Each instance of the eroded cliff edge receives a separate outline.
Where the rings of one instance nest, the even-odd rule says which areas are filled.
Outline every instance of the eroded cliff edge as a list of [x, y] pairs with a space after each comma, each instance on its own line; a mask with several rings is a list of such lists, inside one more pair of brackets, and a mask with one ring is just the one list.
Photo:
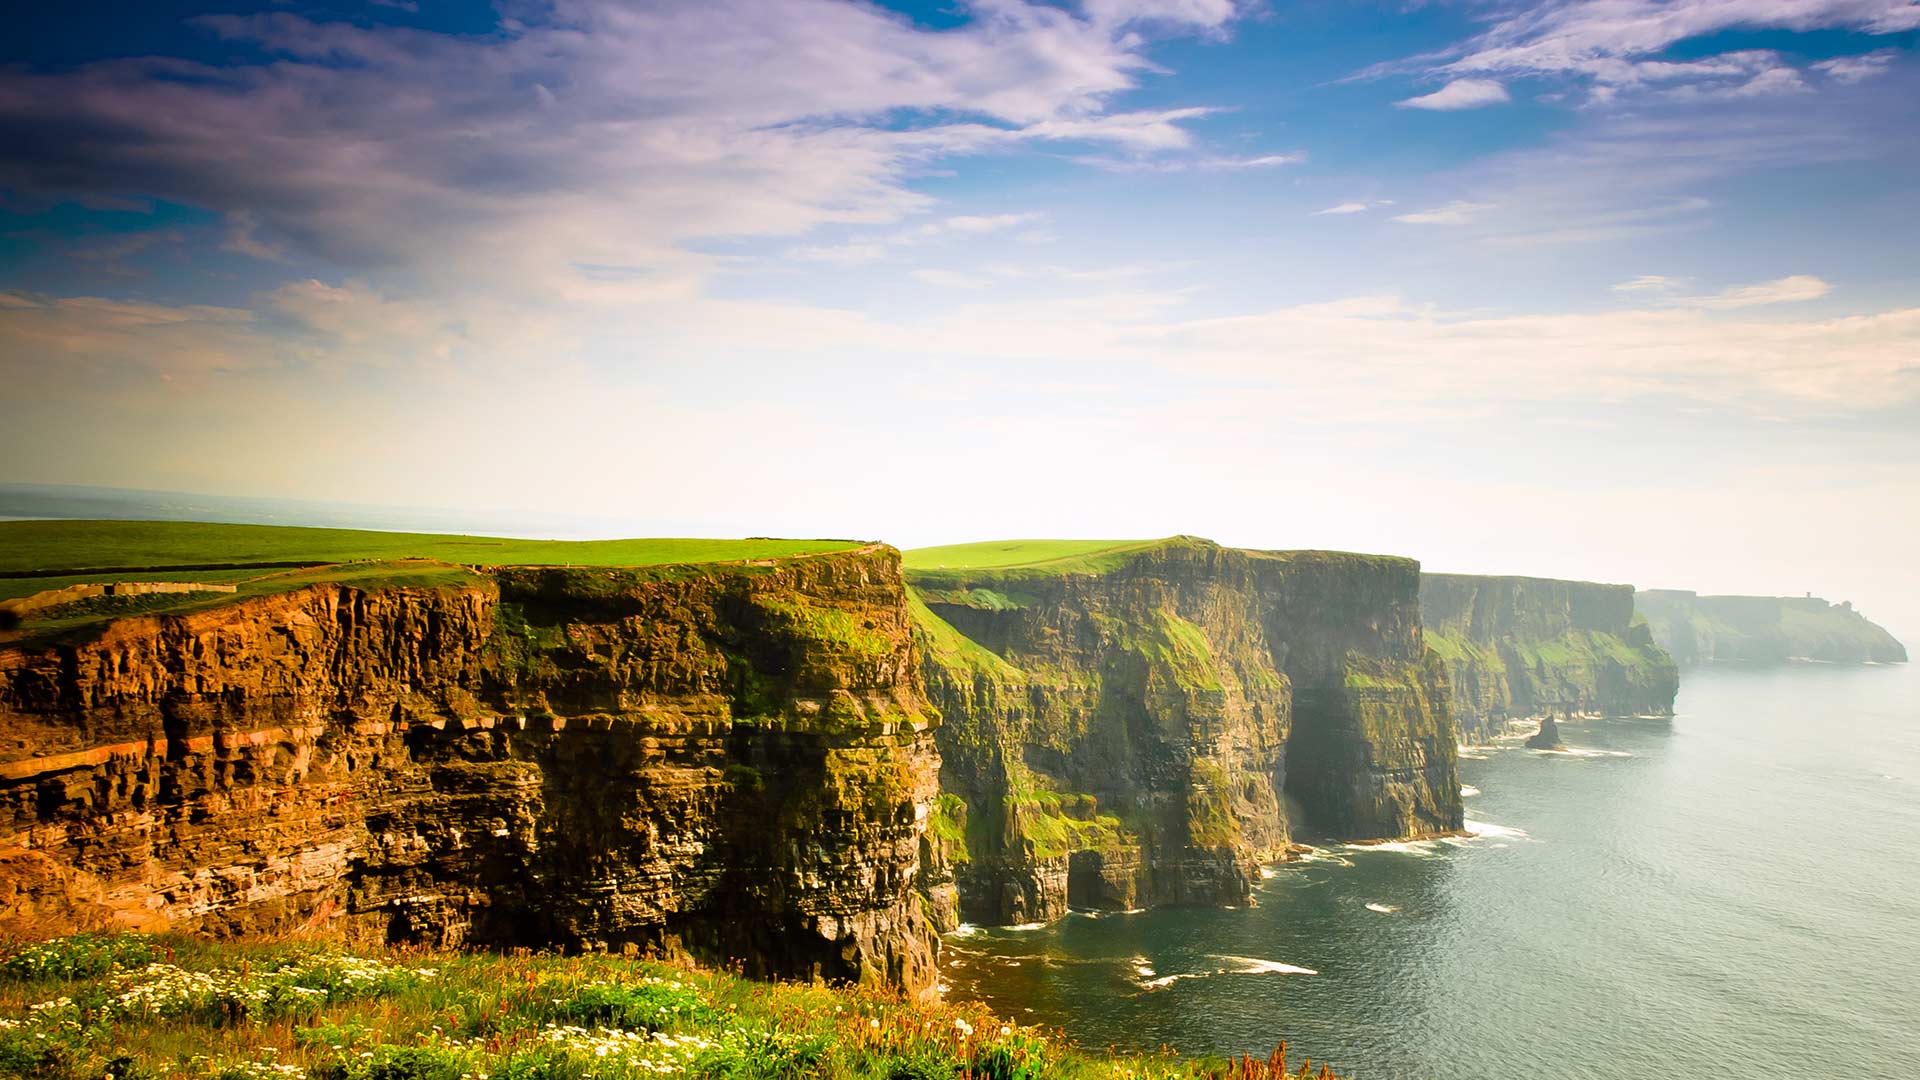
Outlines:
[[1679, 685], [1675, 661], [1655, 642], [1645, 619], [1637, 618], [1632, 586], [1536, 578], [1427, 573], [1421, 579], [1420, 596], [1427, 641], [1446, 663], [1455, 719], [1463, 739], [1482, 742], [1504, 732], [1509, 721], [1552, 714], [1670, 715]]
[[1683, 590], [1646, 590], [1637, 595], [1638, 608], [1650, 623], [1655, 638], [1683, 665], [1712, 662], [1782, 663], [1798, 659], [1836, 663], [1905, 663], [1909, 657], [1905, 648], [1894, 636], [1856, 611], [1850, 602], [1832, 604], [1818, 597], [1704, 596]]
[[675, 944], [708, 959], [742, 962], [753, 973], [932, 986], [935, 940], [914, 887], [924, 823], [936, 791], [935, 719], [922, 693], [898, 552], [880, 547], [746, 565], [603, 569], [499, 568], [428, 588], [322, 583], [181, 615], [118, 619], [87, 641], [0, 649], [0, 898], [9, 917], [44, 927], [95, 922], [237, 934], [328, 924], [365, 928], [398, 940], [582, 948]]
[[1294, 834], [1348, 840], [1443, 835], [1463, 826], [1453, 727], [1441, 668], [1422, 642], [1417, 565], [1413, 560], [1326, 552], [1254, 552], [1182, 537], [1060, 567], [908, 571], [920, 600], [924, 674], [929, 694], [941, 711], [942, 795], [927, 837], [926, 886], [942, 922], [1021, 923], [1051, 920], [1073, 907], [1124, 909], [1160, 904], [1246, 902], [1262, 862], [1284, 858]]

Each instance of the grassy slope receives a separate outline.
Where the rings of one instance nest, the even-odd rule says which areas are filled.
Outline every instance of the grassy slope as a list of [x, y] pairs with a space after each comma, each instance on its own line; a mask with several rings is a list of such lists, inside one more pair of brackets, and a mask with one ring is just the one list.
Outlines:
[[903, 564], [909, 570], [961, 570], [974, 569], [1041, 568], [1058, 573], [1095, 572], [1110, 568], [1131, 554], [1169, 542], [1173, 537], [1161, 540], [1003, 540], [912, 549], [903, 552]]
[[42, 520], [0, 523], [0, 575], [37, 570], [182, 565], [420, 559], [462, 564], [635, 566], [771, 558], [851, 549], [859, 544], [841, 540], [794, 540], [634, 539], [595, 541], [554, 541], [456, 535], [180, 522]]
[[1214, 1059], [1086, 1054], [1054, 1034], [1004, 1023], [978, 1005], [920, 1005], [883, 992], [762, 983], [678, 964], [609, 956], [517, 956], [364, 950], [356, 957], [310, 943], [218, 945], [192, 939], [79, 936], [32, 947], [0, 963], [0, 1074], [44, 1080], [199, 1078], [218, 1080], [637, 1080], [665, 1075], [695, 1078], [866, 1080], [1151, 1080], [1204, 1077], [1264, 1080], [1278, 1075], [1263, 1060], [1256, 1071]]
[[[68, 605], [28, 619], [24, 637], [42, 641], [92, 629], [117, 616], [186, 612], [324, 582], [374, 587], [462, 585], [476, 580], [466, 565], [681, 566], [751, 559], [759, 560], [853, 549], [858, 542], [838, 540], [733, 540], [661, 538], [596, 541], [550, 541], [453, 535], [183, 522], [37, 520], [0, 523], [0, 601], [75, 584], [136, 580], [196, 581], [239, 585], [237, 593], [168, 594], [125, 600], [103, 599]], [[137, 567], [226, 566], [222, 569], [142, 571]], [[45, 570], [84, 571], [57, 576], [6, 576]], [[275, 568], [274, 563], [327, 564], [298, 569]], [[89, 573], [85, 570], [108, 567], [136, 569]]]

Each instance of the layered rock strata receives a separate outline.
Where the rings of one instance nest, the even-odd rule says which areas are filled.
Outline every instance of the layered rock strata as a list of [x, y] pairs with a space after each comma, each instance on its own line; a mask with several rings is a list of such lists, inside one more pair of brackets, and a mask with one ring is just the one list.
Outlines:
[[1678, 686], [1677, 667], [1654, 640], [1645, 620], [1636, 617], [1632, 586], [1522, 577], [1499, 577], [1429, 573], [1422, 576], [1420, 596], [1427, 641], [1447, 665], [1453, 713], [1463, 738], [1482, 742], [1506, 732], [1509, 722], [1551, 714], [1670, 715]]
[[319, 584], [185, 614], [115, 620], [90, 640], [0, 649], [0, 892], [12, 921], [48, 927], [98, 922], [240, 935], [314, 927], [369, 931], [398, 941], [594, 949], [632, 945], [678, 948], [758, 973], [932, 987], [934, 938], [914, 886], [937, 774], [933, 713], [923, 697], [897, 552], [879, 547], [753, 565], [576, 570], [499, 568], [435, 588]]
[[1345, 840], [1444, 835], [1462, 827], [1453, 729], [1441, 669], [1423, 644], [1418, 607], [1418, 566], [1412, 560], [1322, 552], [1255, 552], [1178, 537], [1086, 568], [909, 572], [920, 599], [924, 682], [946, 719], [940, 731], [943, 799], [929, 834], [943, 839], [927, 861], [931, 882], [953, 884], [959, 917], [977, 923], [1027, 923], [1055, 919], [1072, 907], [1123, 909], [1160, 904], [1243, 903], [1263, 862], [1284, 858], [1295, 833]]

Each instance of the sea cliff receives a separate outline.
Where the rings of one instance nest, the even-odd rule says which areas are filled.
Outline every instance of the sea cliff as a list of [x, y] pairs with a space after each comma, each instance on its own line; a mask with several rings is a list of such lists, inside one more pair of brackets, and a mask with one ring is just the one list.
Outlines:
[[1639, 610], [1647, 619], [1657, 640], [1681, 665], [1721, 661], [1772, 663], [1805, 660], [1843, 663], [1900, 663], [1908, 660], [1906, 648], [1882, 627], [1866, 619], [1848, 602], [1833, 604], [1817, 597], [1705, 596], [1682, 590], [1645, 590], [1636, 597]]
[[925, 884], [941, 922], [1022, 923], [1052, 920], [1073, 907], [1124, 909], [1159, 904], [1246, 903], [1262, 862], [1285, 858], [1296, 835], [1345, 840], [1442, 835], [1462, 828], [1453, 726], [1442, 671], [1423, 643], [1418, 604], [1418, 566], [1412, 560], [1327, 552], [1258, 552], [1181, 537], [1025, 566], [909, 569], [918, 598], [924, 681], [946, 720], [939, 732], [943, 792], [930, 832]]
[[446, 568], [431, 586], [324, 581], [175, 614], [117, 618], [88, 633], [0, 647], [0, 891], [8, 918], [39, 927], [100, 923], [234, 936], [331, 926], [365, 930], [394, 941], [589, 950], [630, 945], [674, 947], [759, 974], [855, 980], [931, 990], [935, 940], [914, 886], [937, 774], [933, 712], [923, 695], [898, 552], [876, 545], [838, 553], [746, 563], [616, 569]]
[[1463, 738], [1482, 742], [1502, 733], [1510, 721], [1552, 714], [1670, 715], [1679, 684], [1676, 665], [1654, 640], [1646, 620], [1636, 617], [1632, 586], [1523, 577], [1502, 577], [1429, 573], [1422, 576], [1420, 596], [1427, 641], [1446, 663], [1454, 715]]

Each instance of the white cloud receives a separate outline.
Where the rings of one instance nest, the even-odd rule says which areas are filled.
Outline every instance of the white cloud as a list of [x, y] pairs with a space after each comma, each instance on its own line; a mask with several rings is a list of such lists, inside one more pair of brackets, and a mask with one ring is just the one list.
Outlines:
[[1710, 310], [1728, 310], [1785, 303], [1804, 302], [1822, 298], [1832, 291], [1831, 285], [1819, 277], [1810, 275], [1793, 275], [1759, 283], [1729, 287], [1716, 293], [1701, 295], [1688, 295], [1682, 292], [1690, 284], [1687, 279], [1658, 275], [1643, 275], [1611, 286], [1612, 291], [1630, 297], [1652, 300], [1663, 305]]
[[1812, 67], [1837, 83], [1854, 84], [1883, 74], [1887, 71], [1897, 54], [1895, 50], [1885, 49], [1871, 53], [1853, 56], [1839, 57], [1815, 63]]
[[[1920, 29], [1920, 4], [1910, 0], [1561, 0], [1557, 2], [1513, 7], [1484, 32], [1449, 52], [1400, 65], [1383, 65], [1375, 71], [1420, 67], [1461, 78], [1567, 76], [1587, 81], [1591, 103], [1616, 101], [1623, 89], [1646, 89], [1665, 94], [1684, 87], [1693, 88], [1689, 96], [1755, 96], [1800, 90], [1802, 84], [1794, 67], [1781, 55], [1767, 50], [1737, 50], [1679, 62], [1653, 59], [1678, 42], [1735, 30], [1778, 29], [1797, 31], [1841, 29], [1877, 35]], [[1824, 62], [1838, 69], [1828, 73], [1840, 81], [1871, 74], [1872, 61], [1857, 65], [1857, 57]]]
[[1472, 223], [1480, 212], [1494, 208], [1493, 204], [1456, 200], [1439, 207], [1394, 216], [1392, 220], [1409, 224], [1454, 226]]
[[1200, 156], [1148, 158], [1142, 157], [1125, 158], [1091, 155], [1075, 159], [1082, 163], [1117, 172], [1155, 172], [1172, 173], [1194, 171], [1226, 171], [1267, 168], [1298, 164], [1308, 160], [1305, 151], [1247, 157], [1215, 156]]
[[885, 258], [889, 248], [884, 244], [872, 242], [854, 242], [835, 245], [810, 245], [791, 248], [784, 253], [786, 258], [804, 262], [814, 262], [847, 265], [869, 262]]
[[1661, 275], [1641, 275], [1629, 280], [1618, 283], [1610, 287], [1613, 292], [1631, 295], [1668, 293], [1684, 286], [1684, 280]]
[[960, 233], [976, 234], [1000, 231], [1044, 220], [1047, 214], [1035, 211], [992, 215], [959, 215], [946, 217], [941, 224], [948, 230]]
[[[228, 217], [230, 248], [262, 257], [315, 258], [356, 273], [406, 266], [421, 286], [464, 298], [478, 290], [572, 292], [583, 267], [638, 267], [659, 288], [698, 289], [715, 262], [688, 243], [709, 238], [796, 236], [821, 226], [893, 223], [932, 206], [909, 182], [935, 160], [1042, 140], [1085, 142], [1149, 156], [1193, 153], [1189, 122], [1209, 113], [1201, 107], [1115, 112], [1113, 98], [1157, 72], [1138, 24], [1159, 34], [1219, 30], [1235, 10], [1220, 0], [1094, 3], [1075, 11], [1035, 0], [997, 0], [972, 6], [961, 25], [937, 31], [855, 0], [562, 0], [516, 9], [493, 35], [451, 35], [398, 26], [312, 21], [286, 12], [202, 18], [199, 25], [272, 61], [217, 69], [168, 58], [109, 60], [60, 71], [0, 71], [0, 144], [22, 149], [0, 159], [0, 186], [36, 197], [102, 199], [152, 196], [211, 209]], [[811, 246], [800, 257], [865, 256]], [[52, 133], [94, 132], [78, 142]]]
[[951, 270], [935, 268], [923, 268], [912, 271], [912, 277], [923, 283], [945, 289], [977, 290], [986, 288], [989, 282], [979, 277]]
[[1138, 22], [1157, 22], [1179, 24], [1202, 28], [1219, 28], [1238, 14], [1235, 0], [1084, 0], [1082, 8], [1092, 20], [1102, 24], [1116, 26]]
[[1440, 89], [1431, 93], [1395, 102], [1398, 107], [1440, 111], [1456, 111], [1507, 103], [1511, 98], [1505, 86], [1497, 80], [1467, 78], [1452, 80]]
[[1822, 298], [1831, 292], [1831, 285], [1818, 277], [1810, 275], [1794, 275], [1760, 283], [1733, 287], [1708, 296], [1684, 298], [1675, 302], [1688, 306], [1717, 310], [1724, 310], [1785, 303], [1803, 302]]
[[1323, 209], [1311, 212], [1311, 216], [1342, 215], [1361, 213], [1377, 207], [1392, 205], [1392, 200], [1374, 200], [1372, 201], [1350, 201], [1339, 203]]

